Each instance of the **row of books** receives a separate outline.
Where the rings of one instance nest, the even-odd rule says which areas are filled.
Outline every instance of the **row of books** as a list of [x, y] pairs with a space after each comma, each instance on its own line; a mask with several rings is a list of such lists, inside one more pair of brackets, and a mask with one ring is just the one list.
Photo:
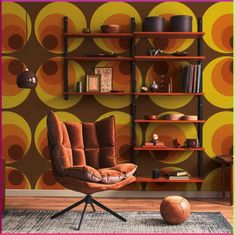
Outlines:
[[174, 171], [167, 174], [167, 176], [169, 180], [189, 180], [190, 176], [189, 175], [186, 171], [182, 170], [176, 170], [178, 171]]
[[200, 92], [201, 80], [201, 64], [191, 64], [183, 67], [183, 86], [184, 92], [191, 93], [198, 93]]

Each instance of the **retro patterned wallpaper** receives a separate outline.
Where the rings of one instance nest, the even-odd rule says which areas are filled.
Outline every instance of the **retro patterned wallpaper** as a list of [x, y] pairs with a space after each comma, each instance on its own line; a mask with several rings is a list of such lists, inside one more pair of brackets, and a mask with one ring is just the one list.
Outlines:
[[[130, 17], [135, 17], [137, 24], [137, 29], [141, 30], [144, 18], [149, 15], [164, 15], [168, 20], [171, 15], [182, 14], [188, 14], [193, 16], [193, 29], [196, 30], [196, 17], [203, 17], [203, 28], [206, 33], [204, 37], [203, 53], [206, 57], [203, 73], [203, 84], [205, 93], [203, 110], [206, 121], [204, 125], [203, 144], [205, 148], [203, 169], [205, 181], [200, 188], [205, 191], [216, 191], [220, 189], [220, 167], [214, 156], [221, 154], [227, 154], [232, 153], [232, 98], [233, 94], [232, 43], [233, 28], [232, 23], [232, 3], [182, 3], [176, 2], [154, 3], [128, 3], [122, 2], [98, 3], [67, 3], [63, 2], [43, 3], [10, 3], [3, 3], [2, 50], [3, 54], [2, 61], [2, 98], [3, 114], [2, 133], [3, 157], [6, 161], [6, 189], [63, 189], [52, 177], [46, 137], [46, 115], [50, 109], [56, 111], [61, 120], [80, 121], [94, 121], [112, 114], [116, 116], [117, 130], [117, 145], [118, 162], [128, 162], [130, 155], [130, 97], [103, 96], [70, 96], [68, 101], [63, 99], [62, 18], [66, 14], [69, 18], [69, 31], [80, 32], [83, 28], [88, 26], [93, 32], [99, 30], [100, 25], [108, 23], [117, 23], [123, 25], [123, 30], [128, 31], [129, 27]], [[184, 169], [195, 176], [197, 169], [197, 154], [189, 152], [168, 152], [162, 153], [140, 152], [137, 157], [139, 175], [150, 176], [152, 168], [159, 168], [167, 170], [174, 168]], [[195, 97], [137, 97], [137, 115], [142, 118], [144, 114], [162, 114], [166, 112], [181, 112], [187, 114], [196, 114], [197, 104]], [[114, 89], [130, 90], [130, 64], [126, 62], [116, 62], [78, 63], [74, 61], [69, 61], [69, 89], [74, 91], [76, 81], [82, 80], [85, 74], [92, 73], [92, 68], [96, 66], [112, 66], [114, 71]], [[128, 40], [100, 39], [71, 39], [69, 43], [69, 50], [73, 55], [112, 51], [124, 55], [128, 55]], [[196, 138], [196, 126], [192, 124], [158, 125], [137, 126], [137, 139], [140, 144], [145, 136], [147, 140], [155, 130], [166, 142], [176, 138], [181, 142], [186, 138]], [[179, 71], [184, 62], [170, 63], [138, 63], [137, 76], [137, 85], [139, 90], [142, 84], [149, 85], [153, 79], [158, 79], [163, 69], [168, 77], [173, 76], [173, 86], [176, 92], [179, 87], [180, 79]], [[141, 39], [137, 43], [138, 53], [146, 54], [146, 49], [153, 46], [162, 48], [167, 51], [186, 50], [191, 54], [196, 54], [196, 43], [192, 40], [176, 40], [150, 41]], [[16, 75], [22, 71], [23, 67], [22, 63], [26, 64], [29, 68], [37, 73], [39, 83], [36, 90], [19, 89], [16, 85]], [[177, 184], [146, 184], [146, 190], [197, 190], [197, 185], [193, 183], [187, 184], [179, 183]], [[141, 184], [136, 183], [128, 186], [125, 190], [142, 190]], [[28, 37], [25, 37], [26, 11], [27, 15]]]

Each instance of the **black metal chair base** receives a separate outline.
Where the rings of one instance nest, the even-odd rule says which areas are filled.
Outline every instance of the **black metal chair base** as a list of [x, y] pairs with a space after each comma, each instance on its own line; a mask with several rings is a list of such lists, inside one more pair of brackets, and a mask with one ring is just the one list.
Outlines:
[[78, 228], [79, 231], [84, 217], [84, 216], [87, 206], [87, 204], [90, 204], [94, 212], [96, 211], [94, 205], [94, 204], [98, 206], [111, 214], [121, 220], [125, 222], [126, 222], [126, 219], [121, 216], [107, 207], [97, 201], [90, 195], [86, 195], [86, 197], [70, 206], [59, 212], [53, 215], [51, 218], [52, 219], [56, 218], [60, 216], [83, 203], [85, 203], [84, 209], [83, 209], [81, 217]]

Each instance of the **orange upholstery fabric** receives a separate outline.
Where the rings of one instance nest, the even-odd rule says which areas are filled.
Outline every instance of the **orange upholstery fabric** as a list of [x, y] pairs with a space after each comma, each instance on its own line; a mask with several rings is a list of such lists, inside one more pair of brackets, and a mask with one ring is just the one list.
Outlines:
[[[104, 119], [94, 123], [60, 122], [59, 120], [54, 112], [50, 112], [47, 117], [48, 135], [48, 144], [52, 162], [52, 166], [54, 174], [60, 183], [66, 187], [74, 190], [87, 193], [101, 191], [107, 189], [102, 184], [109, 184], [109, 189], [115, 189], [112, 187], [120, 187], [130, 182], [129, 178], [136, 179], [132, 176], [135, 171], [137, 166], [133, 164], [123, 164], [117, 165], [115, 157], [115, 121], [113, 116]], [[86, 188], [81, 190], [77, 183], [82, 184]]]

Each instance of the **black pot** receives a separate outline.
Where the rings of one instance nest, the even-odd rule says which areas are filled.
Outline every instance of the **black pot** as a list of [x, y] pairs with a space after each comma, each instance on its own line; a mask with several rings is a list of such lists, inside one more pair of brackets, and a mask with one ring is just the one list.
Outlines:
[[192, 16], [184, 15], [175, 15], [177, 16], [172, 16], [170, 19], [170, 31], [175, 32], [191, 32], [192, 30]]
[[158, 16], [152, 16], [150, 17], [146, 17], [144, 21], [144, 26], [143, 31], [148, 32], [161, 32], [165, 31], [165, 21], [164, 17]]

